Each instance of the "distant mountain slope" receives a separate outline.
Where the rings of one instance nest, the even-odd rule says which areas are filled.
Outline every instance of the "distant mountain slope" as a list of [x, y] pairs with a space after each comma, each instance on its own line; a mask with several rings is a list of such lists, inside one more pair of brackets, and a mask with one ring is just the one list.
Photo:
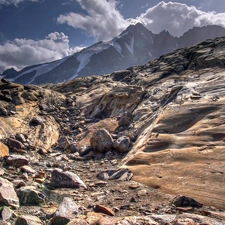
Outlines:
[[219, 36], [225, 36], [225, 29], [221, 27], [217, 26], [196, 27], [186, 32], [182, 37], [178, 38], [171, 35], [166, 30], [158, 34], [154, 34], [146, 28], [140, 23], [135, 25], [131, 25], [117, 37], [107, 42], [99, 42], [75, 54], [53, 62], [30, 66], [25, 68], [18, 72], [12, 71], [11, 69], [4, 72], [3, 75], [5, 78], [18, 83], [25, 84], [31, 83], [35, 84], [52, 83], [57, 83], [66, 81], [78, 77], [83, 77], [93, 75], [101, 75], [113, 72], [113, 71], [125, 69], [131, 66], [144, 64], [162, 55], [173, 51], [178, 48], [190, 46], [209, 38], [213, 38]]

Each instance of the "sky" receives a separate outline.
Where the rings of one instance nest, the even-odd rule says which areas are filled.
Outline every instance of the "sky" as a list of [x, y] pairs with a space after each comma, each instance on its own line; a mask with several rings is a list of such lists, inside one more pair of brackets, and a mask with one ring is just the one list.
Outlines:
[[225, 27], [225, 0], [182, 0], [172, 1], [166, 0], [162, 1], [158, 0], [0, 0], [0, 73], [7, 69], [12, 67], [19, 70], [27, 66], [57, 60], [72, 54], [99, 41], [107, 41], [117, 36], [131, 24], [138, 22], [143, 23], [148, 29], [154, 33], [159, 33], [164, 30], [168, 31], [174, 36], [180, 36], [185, 32], [195, 26], [202, 26], [215, 24]]

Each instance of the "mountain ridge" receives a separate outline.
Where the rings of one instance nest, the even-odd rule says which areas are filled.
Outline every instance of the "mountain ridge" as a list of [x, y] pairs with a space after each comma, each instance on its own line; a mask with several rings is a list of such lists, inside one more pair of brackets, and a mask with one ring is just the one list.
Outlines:
[[20, 71], [16, 72], [11, 69], [3, 72], [2, 74], [5, 78], [18, 83], [25, 84], [34, 83], [32, 84], [54, 83], [58, 83], [67, 81], [77, 77], [83, 77], [93, 75], [100, 75], [112, 73], [113, 71], [126, 69], [126, 68], [137, 65], [142, 65], [152, 60], [181, 47], [187, 47], [209, 38], [214, 38], [218, 36], [225, 36], [225, 29], [215, 25], [203, 27], [197, 27], [189, 30], [182, 37], [174, 37], [167, 31], [163, 31], [158, 34], [154, 34], [146, 28], [140, 23], [135, 24], [137, 25], [131, 25], [117, 37], [113, 38], [112, 40], [105, 42], [101, 41], [78, 52], [64, 58], [52, 62], [29, 66], [24, 68]]

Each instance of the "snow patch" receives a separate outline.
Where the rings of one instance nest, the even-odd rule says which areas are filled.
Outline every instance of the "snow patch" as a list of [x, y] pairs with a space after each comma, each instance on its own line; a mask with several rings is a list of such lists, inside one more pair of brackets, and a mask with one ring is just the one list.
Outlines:
[[33, 82], [36, 77], [49, 72], [59, 65], [65, 61], [68, 57], [65, 57], [65, 58], [49, 63], [47, 63], [37, 66], [25, 71], [14, 78], [13, 77], [13, 81], [19, 78], [28, 73], [30, 73], [34, 71], [36, 71], [36, 72], [32, 79], [27, 84], [31, 83], [32, 82]]
[[132, 54], [133, 54], [134, 42], [134, 38], [133, 36], [129, 45], [126, 43], [125, 44], [128, 49], [131, 53]]

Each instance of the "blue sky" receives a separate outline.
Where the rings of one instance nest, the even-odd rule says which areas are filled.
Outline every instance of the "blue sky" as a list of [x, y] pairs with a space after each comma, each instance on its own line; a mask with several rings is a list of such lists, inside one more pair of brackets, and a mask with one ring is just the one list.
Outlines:
[[21, 69], [26, 66], [56, 60], [71, 54], [93, 44], [98, 41], [106, 41], [111, 39], [123, 31], [129, 25], [138, 21], [142, 22], [146, 27], [154, 33], [158, 33], [165, 29], [175, 36], [180, 36], [186, 31], [194, 26], [202, 26], [210, 24], [217, 24], [225, 27], [225, 0], [184, 0], [170, 1], [166, 0], [162, 1], [156, 0], [0, 0], [0, 73], [6, 69], [12, 67], [16, 69]]

